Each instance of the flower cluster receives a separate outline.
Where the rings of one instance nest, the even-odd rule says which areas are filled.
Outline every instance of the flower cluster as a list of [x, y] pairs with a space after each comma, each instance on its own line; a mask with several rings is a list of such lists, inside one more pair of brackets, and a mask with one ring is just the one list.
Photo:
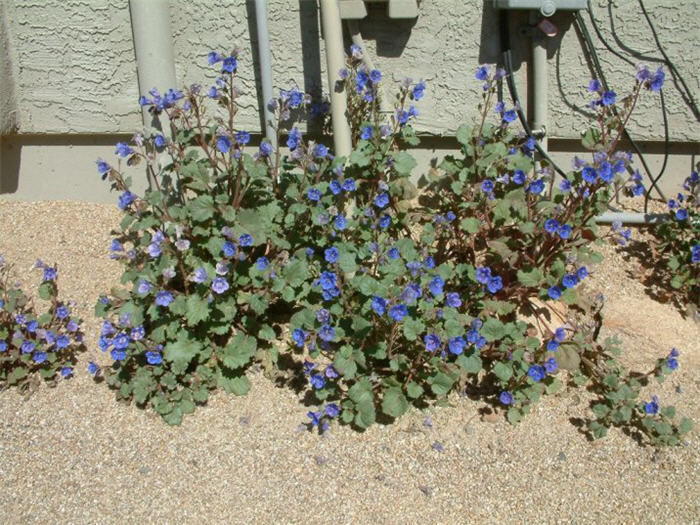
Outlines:
[[76, 354], [84, 349], [80, 320], [73, 315], [70, 303], [66, 304], [57, 298], [57, 271], [55, 266], [49, 266], [38, 260], [34, 268], [42, 271], [42, 281], [39, 287], [39, 296], [50, 303], [46, 312], [40, 314], [30, 300], [19, 287], [10, 285], [11, 268], [0, 254], [0, 386], [17, 385], [25, 389], [31, 386], [36, 376], [48, 381], [54, 381], [59, 378], [66, 379], [72, 377], [76, 360]]

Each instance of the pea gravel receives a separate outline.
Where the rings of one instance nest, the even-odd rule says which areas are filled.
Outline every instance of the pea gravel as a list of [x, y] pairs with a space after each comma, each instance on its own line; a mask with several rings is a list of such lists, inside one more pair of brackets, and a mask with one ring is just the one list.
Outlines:
[[[81, 357], [77, 377], [51, 388], [44, 385], [28, 398], [13, 390], [0, 392], [0, 523], [611, 523], [700, 523], [699, 449], [696, 429], [683, 447], [657, 451], [640, 445], [617, 429], [602, 441], [590, 442], [577, 430], [591, 396], [583, 391], [572, 391], [544, 400], [524, 422], [513, 428], [498, 415], [481, 415], [482, 404], [455, 395], [450, 406], [408, 414], [391, 427], [375, 426], [362, 434], [335, 426], [325, 438], [298, 429], [308, 410], [291, 390], [276, 387], [260, 373], [251, 373], [252, 393], [242, 398], [219, 394], [174, 429], [152, 414], [114, 401], [114, 394], [103, 385], [95, 385], [84, 370], [91, 356], [106, 364], [105, 356], [95, 354], [97, 325], [91, 314], [97, 295], [119, 281], [119, 267], [108, 258], [109, 230], [120, 220], [116, 207], [81, 203], [0, 203], [0, 252], [16, 265], [18, 280], [33, 288], [40, 274], [29, 271], [36, 257], [58, 263], [61, 294], [76, 299], [78, 312], [85, 320], [89, 353]], [[618, 333], [623, 337], [626, 363], [644, 368], [675, 346], [681, 350], [681, 369], [662, 386], [650, 386], [645, 395], [659, 394], [662, 402], [676, 404], [682, 412], [700, 421], [699, 326], [682, 318], [672, 306], [654, 302], [635, 278], [639, 264], [605, 247], [608, 264], [594, 272], [589, 285], [606, 295], [604, 335]]]

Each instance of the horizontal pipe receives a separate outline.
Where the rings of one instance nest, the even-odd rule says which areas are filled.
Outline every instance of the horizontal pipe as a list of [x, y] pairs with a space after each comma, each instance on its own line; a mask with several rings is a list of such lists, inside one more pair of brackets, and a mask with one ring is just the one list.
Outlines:
[[607, 212], [595, 217], [596, 224], [610, 224], [616, 221], [619, 221], [624, 224], [655, 224], [663, 222], [668, 219], [668, 214], [649, 214], [634, 212]]

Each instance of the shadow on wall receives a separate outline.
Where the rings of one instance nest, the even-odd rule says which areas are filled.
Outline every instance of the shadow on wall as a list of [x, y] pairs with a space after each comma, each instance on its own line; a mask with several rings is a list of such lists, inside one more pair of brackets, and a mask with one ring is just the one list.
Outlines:
[[12, 140], [12, 136], [6, 136], [0, 139], [0, 194], [14, 193], [17, 191], [19, 178], [21, 153], [21, 145]]

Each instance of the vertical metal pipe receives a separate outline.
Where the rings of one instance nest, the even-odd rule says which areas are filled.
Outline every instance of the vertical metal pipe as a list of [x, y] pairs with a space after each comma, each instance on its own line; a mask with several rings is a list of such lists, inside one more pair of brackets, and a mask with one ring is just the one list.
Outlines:
[[267, 0], [255, 0], [255, 11], [258, 41], [258, 51], [260, 66], [260, 75], [262, 87], [263, 109], [265, 124], [265, 135], [269, 142], [276, 148], [276, 134], [272, 122], [273, 115], [268, 108], [268, 103], [273, 97], [273, 89], [270, 45], [269, 38]]
[[533, 101], [532, 124], [532, 129], [535, 134], [541, 136], [540, 145], [545, 152], [548, 150], [547, 124], [548, 114], [548, 66], [546, 40], [543, 35], [537, 34], [539, 30], [533, 25], [537, 20], [537, 11], [531, 11], [532, 30], [536, 32], [532, 36], [531, 50], [532, 52], [532, 60], [533, 80], [531, 85], [533, 90], [532, 101]]
[[351, 139], [351, 132], [347, 117], [347, 99], [344, 91], [336, 90], [336, 82], [340, 79], [339, 73], [345, 64], [343, 45], [343, 35], [338, 0], [320, 0], [322, 25], [327, 64], [328, 82], [330, 92], [332, 124], [335, 152], [337, 156], [349, 156], [352, 148]]
[[[176, 81], [169, 5], [168, 0], [129, 0], [134, 47], [136, 57], [139, 92], [142, 96], [154, 87], [163, 92], [170, 88], [177, 88]], [[143, 112], [143, 121], [146, 128], [154, 127], [161, 130], [163, 129], [157, 117], [153, 116], [144, 107]]]

